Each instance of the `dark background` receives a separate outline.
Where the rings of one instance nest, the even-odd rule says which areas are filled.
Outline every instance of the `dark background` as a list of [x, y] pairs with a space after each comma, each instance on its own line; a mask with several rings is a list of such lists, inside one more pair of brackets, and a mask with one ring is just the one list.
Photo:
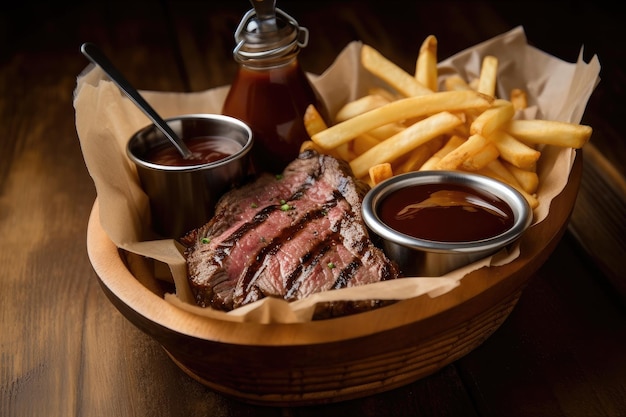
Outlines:
[[[598, 1], [450, 1], [373, 1], [286, 0], [277, 2], [277, 6], [293, 16], [303, 26], [312, 28], [309, 45], [301, 54], [301, 63], [308, 72], [321, 73], [330, 65], [333, 56], [352, 40], [361, 40], [384, 52], [389, 58], [407, 70], [412, 70], [419, 45], [429, 33], [437, 36], [440, 60], [519, 25], [524, 27], [529, 43], [548, 53], [567, 61], [575, 61], [583, 46], [585, 60], [596, 54], [600, 58], [602, 82], [588, 105], [603, 115], [603, 120], [586, 118], [582, 121], [595, 127], [595, 137], [616, 134], [614, 126], [621, 125], [626, 106], [622, 98], [626, 87], [624, 72], [626, 65], [624, 14], [618, 2]], [[75, 77], [87, 63], [78, 51], [83, 41], [99, 42], [122, 71], [139, 63], [145, 67], [142, 77], [130, 80], [139, 90], [196, 91], [231, 83], [236, 66], [232, 59], [233, 41], [216, 35], [227, 31], [233, 33], [243, 14], [251, 7], [249, 1], [99, 1], [68, 2], [12, 2], [4, 7], [0, 19], [0, 62], [4, 67], [4, 83], [14, 77], [32, 76], [32, 87], [50, 77]], [[624, 141], [610, 141], [621, 149], [617, 153], [605, 146], [602, 140], [594, 140], [596, 144], [624, 175], [624, 162], [613, 158], [624, 151]], [[135, 23], [136, 19], [148, 20], [140, 28]], [[172, 71], [180, 75], [178, 79], [166, 76]], [[185, 54], [201, 62], [196, 66]], [[135, 47], [139, 44], [148, 44], [143, 50]]]

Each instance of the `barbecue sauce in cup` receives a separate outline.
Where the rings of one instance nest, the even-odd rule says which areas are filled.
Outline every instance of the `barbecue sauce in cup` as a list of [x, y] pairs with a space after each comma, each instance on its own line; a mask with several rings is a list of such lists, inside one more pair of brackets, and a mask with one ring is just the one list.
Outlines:
[[[313, 104], [324, 118], [327, 114], [325, 105], [309, 81], [298, 61], [298, 54], [308, 41], [308, 31], [298, 25], [294, 19], [277, 8], [269, 18], [266, 12], [261, 16], [254, 10], [250, 10], [243, 18], [235, 33], [236, 46], [232, 54], [239, 66], [223, 106], [222, 113], [241, 120], [248, 124], [253, 131], [254, 141], [252, 152], [253, 171], [279, 173], [298, 156], [302, 143], [310, 138], [304, 126], [304, 115], [308, 105]], [[256, 7], [265, 0], [255, 0], [252, 4]]]
[[415, 185], [396, 190], [385, 197], [378, 209], [381, 220], [390, 227], [404, 234], [421, 239], [443, 242], [466, 242], [477, 241], [497, 236], [510, 229], [514, 223], [514, 215], [510, 206], [500, 198], [490, 193], [459, 184], [436, 183]]
[[219, 161], [229, 156], [234, 154], [241, 149], [241, 145], [232, 139], [227, 137], [215, 136], [207, 136], [183, 140], [192, 153], [191, 157], [184, 159], [175, 147], [168, 143], [159, 146], [151, 150], [144, 157], [146, 161], [154, 164], [168, 166], [188, 166], [203, 165]]

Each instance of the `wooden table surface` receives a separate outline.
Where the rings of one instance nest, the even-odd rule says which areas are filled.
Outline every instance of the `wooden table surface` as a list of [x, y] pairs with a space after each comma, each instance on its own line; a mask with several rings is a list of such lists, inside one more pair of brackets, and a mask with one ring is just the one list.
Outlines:
[[127, 321], [104, 296], [86, 253], [86, 224], [97, 193], [85, 166], [75, 129], [72, 96], [78, 74], [89, 64], [78, 49], [87, 40], [98, 44], [137, 88], [144, 90], [194, 92], [230, 83], [235, 72], [232, 35], [243, 13], [251, 7], [248, 1], [126, 1], [39, 2], [26, 0], [3, 6], [0, 26], [0, 416], [304, 416], [323, 415], [406, 416], [626, 416], [626, 260], [626, 119], [626, 31], [621, 10], [603, 1], [420, 1], [277, 1], [279, 6], [311, 30], [310, 45], [301, 53], [301, 63], [308, 72], [322, 73], [346, 44], [355, 39], [372, 45], [407, 70], [412, 69], [419, 44], [429, 33], [438, 36], [440, 59], [522, 24], [531, 44], [566, 61], [575, 61], [583, 44], [585, 59], [597, 54], [602, 65], [601, 80], [589, 103], [582, 122], [595, 128], [591, 141], [584, 149], [584, 171], [578, 199], [567, 233], [547, 261], [529, 283], [513, 312], [500, 328], [477, 349], [434, 374], [403, 387], [369, 397], [327, 405], [287, 408], [253, 406], [222, 396], [191, 379], [177, 368], [158, 344]]

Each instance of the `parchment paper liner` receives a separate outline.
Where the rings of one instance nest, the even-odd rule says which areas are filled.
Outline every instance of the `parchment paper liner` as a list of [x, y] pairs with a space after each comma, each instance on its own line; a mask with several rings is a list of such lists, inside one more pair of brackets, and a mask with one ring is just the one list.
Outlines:
[[[494, 255], [440, 277], [415, 277], [320, 293], [292, 303], [269, 297], [227, 313], [195, 306], [186, 277], [186, 267], [181, 245], [172, 240], [157, 240], [149, 228], [149, 210], [148, 199], [140, 187], [134, 166], [125, 153], [126, 144], [132, 134], [150, 122], [97, 67], [90, 65], [78, 76], [74, 99], [77, 130], [86, 164], [96, 186], [102, 227], [117, 246], [129, 252], [167, 264], [170, 270], [158, 277], [174, 281], [177, 294], [166, 294], [165, 299], [181, 308], [200, 315], [232, 321], [280, 322], [285, 323], [310, 321], [316, 303], [321, 301], [371, 299], [401, 300], [426, 294], [435, 298], [456, 287], [467, 273], [482, 267], [502, 265], [511, 262], [519, 255], [519, 247], [514, 245]], [[528, 45], [523, 28], [517, 28], [452, 56], [439, 64], [440, 84], [449, 74], [457, 73], [468, 80], [478, 77], [482, 58], [488, 54], [496, 56], [499, 61], [497, 97], [508, 98], [511, 88], [526, 88], [531, 107], [515, 117], [580, 122], [588, 100], [599, 81], [600, 64], [596, 55], [586, 64], [582, 58], [582, 47], [576, 63], [567, 63]], [[332, 115], [345, 103], [367, 93], [368, 88], [380, 82], [361, 67], [359, 60], [361, 42], [351, 42], [340, 54], [332, 65], [320, 76], [311, 78], [327, 105]], [[546, 218], [552, 199], [564, 189], [575, 157], [574, 150], [549, 146], [544, 148], [538, 164], [540, 186], [537, 196], [540, 203], [534, 214], [534, 226]], [[198, 113], [219, 113], [229, 86], [194, 93], [172, 93], [141, 91], [142, 95], [164, 117]], [[152, 277], [142, 276], [138, 280], [149, 281]], [[419, 45], [415, 47], [416, 58]]]

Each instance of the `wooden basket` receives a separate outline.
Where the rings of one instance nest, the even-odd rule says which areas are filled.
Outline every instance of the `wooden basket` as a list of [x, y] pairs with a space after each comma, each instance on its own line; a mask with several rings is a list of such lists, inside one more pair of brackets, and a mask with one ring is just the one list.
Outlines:
[[190, 376], [214, 390], [250, 403], [279, 406], [309, 405], [354, 399], [399, 387], [429, 375], [473, 350], [495, 331], [510, 314], [528, 281], [553, 251], [565, 230], [574, 205], [582, 173], [582, 152], [578, 152], [566, 188], [552, 201], [548, 218], [529, 229], [522, 238], [520, 256], [507, 265], [479, 269], [466, 276], [458, 287], [438, 297], [420, 296], [371, 311], [334, 319], [292, 324], [237, 323], [197, 316], [166, 302], [158, 291], [151, 291], [139, 282], [127, 267], [126, 255], [114, 245], [100, 226], [97, 200], [94, 205], [88, 226], [87, 243], [89, 256], [105, 294], [126, 318], [161, 344], [175, 363]]

